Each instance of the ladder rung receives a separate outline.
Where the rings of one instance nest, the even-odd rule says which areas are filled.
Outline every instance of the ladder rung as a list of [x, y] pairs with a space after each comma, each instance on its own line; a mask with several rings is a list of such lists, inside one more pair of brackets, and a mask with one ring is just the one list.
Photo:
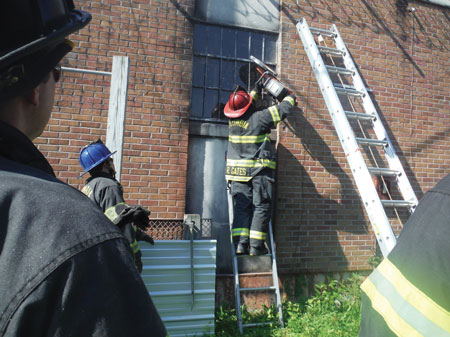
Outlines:
[[327, 47], [321, 46], [317, 46], [320, 52], [326, 54], [337, 56], [344, 56], [345, 54], [345, 52], [341, 50], [334, 48]]
[[386, 146], [388, 145], [388, 141], [384, 140], [373, 139], [365, 138], [355, 137], [356, 141], [360, 144], [371, 145], [376, 146], [380, 145], [382, 146]]
[[355, 89], [355, 88], [350, 86], [344, 87], [335, 86], [336, 91], [341, 94], [344, 94], [350, 96], [356, 96], [360, 97], [364, 96], [364, 93]]
[[309, 27], [312, 34], [317, 35], [322, 35], [330, 37], [335, 37], [336, 35], [336, 34], [329, 30], [318, 28]]
[[265, 286], [267, 287], [262, 287], [246, 288], [240, 288], [238, 289], [242, 292], [247, 291], [261, 291], [276, 290], [276, 287], [274, 286]]
[[400, 207], [410, 207], [415, 205], [415, 203], [403, 200], [381, 200], [383, 206]]
[[277, 322], [261, 322], [257, 323], [249, 323], [243, 324], [243, 327], [247, 328], [250, 327], [264, 326], [272, 324], [277, 324]]
[[355, 72], [345, 68], [328, 65], [326, 65], [328, 72], [332, 73], [336, 73], [344, 75], [353, 75], [354, 73]]
[[401, 172], [400, 171], [388, 168], [384, 168], [368, 167], [369, 172], [376, 175], [387, 176], [393, 177], [394, 176], [400, 175]]
[[376, 118], [376, 116], [367, 113], [363, 113], [351, 111], [344, 111], [347, 116], [347, 117], [354, 118], [362, 120], [375, 120]]

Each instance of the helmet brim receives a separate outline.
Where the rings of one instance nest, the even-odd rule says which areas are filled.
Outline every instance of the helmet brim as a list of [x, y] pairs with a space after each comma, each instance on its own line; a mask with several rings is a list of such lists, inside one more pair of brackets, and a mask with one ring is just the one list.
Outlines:
[[79, 175], [79, 179], [80, 178], [83, 176], [95, 167], [99, 165], [105, 161], [107, 159], [117, 152], [118, 151], [114, 151], [109, 154], [103, 157], [95, 163], [86, 168], [84, 172], [83, 173]]
[[229, 102], [226, 103], [224, 110], [224, 115], [229, 118], [238, 118], [245, 114], [245, 113], [249, 108], [252, 103], [253, 99], [253, 98], [250, 94], [249, 96], [249, 103], [245, 106], [242, 108], [237, 110], [233, 110], [230, 106]]
[[0, 57], [0, 69], [3, 69], [12, 64], [17, 62], [26, 57], [48, 47], [50, 47], [63, 42], [65, 37], [79, 30], [85, 26], [91, 21], [92, 17], [88, 12], [73, 9], [75, 10], [70, 10], [68, 23], [47, 35], [39, 38], [20, 47], [10, 51]]

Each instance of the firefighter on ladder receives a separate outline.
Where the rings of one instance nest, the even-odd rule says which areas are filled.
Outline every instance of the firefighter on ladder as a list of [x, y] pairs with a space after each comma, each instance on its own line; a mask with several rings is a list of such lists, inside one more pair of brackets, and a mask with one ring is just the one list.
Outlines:
[[146, 241], [153, 245], [154, 241], [145, 231], [149, 223], [148, 215], [151, 213], [139, 206], [130, 206], [126, 204], [123, 195], [123, 189], [121, 185], [115, 178], [116, 173], [113, 161], [111, 157], [115, 152], [111, 152], [100, 139], [81, 149], [79, 157], [79, 161], [84, 171], [81, 176], [89, 172], [90, 176], [86, 181], [86, 185], [82, 188], [82, 192], [90, 198], [95, 204], [99, 206], [107, 217], [120, 228], [122, 232], [129, 242], [134, 255], [135, 263], [138, 270], [141, 274], [143, 266], [141, 259], [142, 254], [139, 245], [137, 241]]
[[250, 94], [244, 89], [238, 86], [231, 95], [224, 109], [225, 116], [229, 118], [229, 140], [226, 163], [226, 179], [230, 184], [233, 203], [233, 213], [232, 235], [236, 250], [236, 254], [240, 255], [249, 254], [253, 256], [263, 255], [267, 253], [265, 242], [272, 211], [272, 187], [276, 166], [275, 147], [270, 138], [270, 130], [286, 117], [296, 103], [294, 94], [287, 95], [279, 104], [258, 111], [256, 107], [261, 94], [262, 86], [258, 83]]

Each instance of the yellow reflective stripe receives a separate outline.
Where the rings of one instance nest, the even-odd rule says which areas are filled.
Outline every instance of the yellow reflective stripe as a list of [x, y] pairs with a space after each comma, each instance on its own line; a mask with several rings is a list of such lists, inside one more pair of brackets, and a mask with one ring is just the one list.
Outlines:
[[90, 197], [91, 196], [93, 191], [91, 187], [92, 186], [86, 185], [82, 188], [81, 192], [82, 191], [86, 196]]
[[116, 211], [116, 207], [119, 205], [126, 205], [126, 203], [124, 202], [122, 202], [108, 208], [104, 213], [108, 218], [110, 221], [114, 222], [118, 217], [119, 216]]
[[242, 176], [238, 176], [226, 175], [225, 178], [226, 180], [231, 181], [248, 182], [253, 177]]
[[261, 240], [265, 240], [266, 238], [266, 234], [265, 232], [261, 232], [253, 230], [250, 230], [250, 238]]
[[250, 232], [248, 228], [233, 228], [232, 231], [232, 236], [249, 236], [249, 232]]
[[253, 159], [227, 159], [227, 166], [231, 166], [250, 167], [255, 167], [255, 166], [257, 163], [257, 161]]
[[234, 143], [261, 143], [265, 141], [270, 141], [270, 135], [268, 134], [262, 134], [264, 135], [252, 136], [245, 136], [233, 135], [229, 135], [229, 142]]
[[274, 169], [276, 168], [276, 162], [268, 159], [227, 159], [227, 166], [231, 166], [248, 167], [252, 168], [253, 167], [268, 167]]
[[396, 267], [386, 258], [377, 268], [382, 275], [393, 285], [401, 297], [403, 297], [407, 302], [431, 321], [445, 331], [450, 332], [450, 313], [432, 300], [408, 281]]
[[281, 120], [279, 113], [279, 112], [276, 106], [272, 106], [268, 108], [272, 116], [273, 121], [275, 125], [279, 123]]
[[292, 97], [288, 96], [287, 96], [282, 100], [284, 101], [286, 100], [287, 101], [293, 106], [295, 106], [295, 101]]
[[138, 242], [135, 239], [130, 245], [134, 254], [136, 254], [140, 249]]
[[375, 286], [369, 278], [367, 278], [360, 287], [367, 295], [372, 302], [372, 306], [385, 320], [390, 329], [399, 336], [410, 337], [425, 337], [413, 328], [400, 317], [394, 309], [388, 299], [387, 299], [377, 290]]

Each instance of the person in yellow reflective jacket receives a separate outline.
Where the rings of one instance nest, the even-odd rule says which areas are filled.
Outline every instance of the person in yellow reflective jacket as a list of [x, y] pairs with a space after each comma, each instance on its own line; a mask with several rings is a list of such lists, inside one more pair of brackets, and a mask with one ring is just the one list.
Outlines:
[[[118, 225], [124, 235], [128, 240], [134, 255], [135, 263], [137, 268], [141, 273], [143, 267], [141, 259], [142, 255], [138, 241], [146, 241], [154, 245], [153, 239], [142, 230], [148, 223], [148, 218], [149, 212], [141, 208], [135, 206], [131, 207], [126, 203], [123, 197], [123, 189], [121, 185], [115, 178], [116, 173], [113, 161], [111, 157], [115, 152], [111, 153], [100, 139], [81, 149], [79, 160], [84, 172], [81, 176], [89, 172], [90, 176], [86, 181], [86, 185], [82, 188], [82, 192], [86, 195], [100, 207], [111, 222]], [[142, 229], [136, 225], [141, 224]]]
[[362, 312], [359, 337], [387, 337], [391, 336], [412, 337], [427, 337], [450, 336], [450, 261], [449, 257], [450, 249], [450, 174], [424, 195], [415, 211], [406, 223], [400, 234], [396, 245], [390, 253], [361, 285], [362, 293]]
[[270, 141], [270, 132], [280, 121], [284, 119], [296, 104], [295, 95], [288, 95], [278, 104], [265, 109], [257, 110], [256, 103], [259, 99], [261, 88], [257, 86], [249, 95], [243, 87], [237, 87], [231, 95], [224, 109], [224, 113], [229, 119], [229, 134], [226, 164], [226, 179], [231, 185], [231, 193], [233, 200], [233, 208], [234, 212], [232, 228], [232, 234], [237, 254], [263, 255], [267, 253], [265, 242], [272, 209], [272, 187], [276, 165], [276, 156], [274, 144]]

